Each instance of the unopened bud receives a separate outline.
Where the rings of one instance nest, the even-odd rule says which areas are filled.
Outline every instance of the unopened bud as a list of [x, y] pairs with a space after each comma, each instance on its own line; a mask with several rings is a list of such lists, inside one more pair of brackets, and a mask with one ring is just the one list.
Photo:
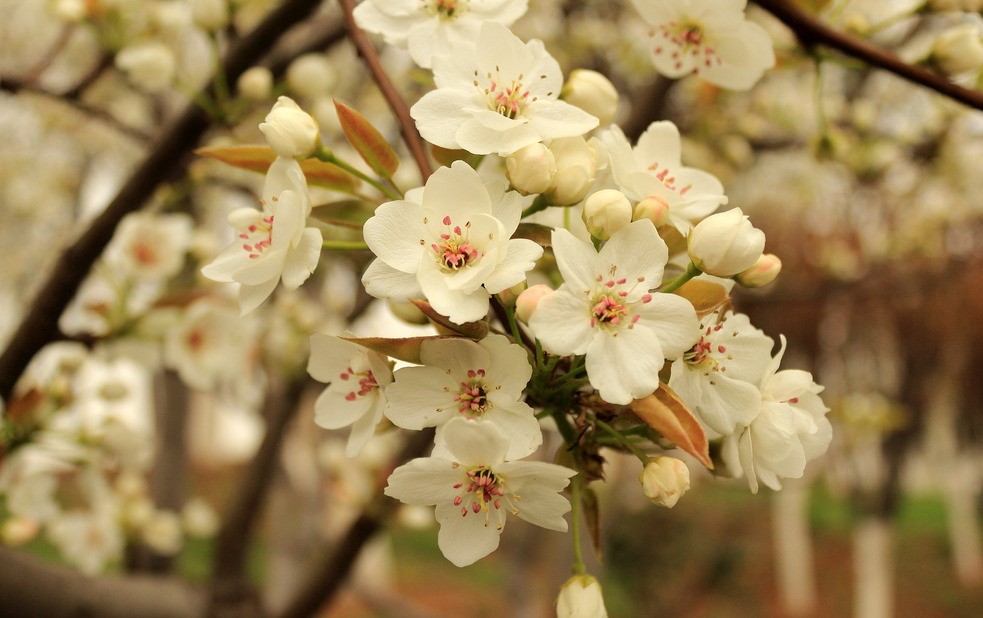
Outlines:
[[739, 207], [707, 217], [691, 230], [688, 239], [688, 256], [701, 271], [720, 277], [730, 277], [753, 266], [762, 254], [765, 243], [765, 236], [763, 231], [755, 229]]
[[218, 529], [219, 525], [218, 515], [209, 503], [200, 498], [193, 498], [186, 503], [182, 510], [181, 517], [184, 528], [189, 535], [202, 538], [207, 538], [213, 536]]
[[503, 306], [511, 308], [515, 306], [519, 295], [527, 289], [527, 281], [523, 280], [515, 285], [496, 294], [497, 299], [503, 304]]
[[571, 206], [583, 200], [594, 183], [598, 165], [598, 154], [596, 148], [582, 137], [555, 139], [548, 145], [556, 160], [556, 172], [547, 195], [549, 205]]
[[509, 155], [506, 159], [507, 176], [513, 188], [523, 195], [541, 194], [549, 189], [556, 171], [556, 162], [553, 153], [543, 143], [536, 143], [524, 147]]
[[761, 287], [770, 283], [777, 277], [781, 270], [782, 266], [781, 260], [775, 254], [763, 254], [753, 266], [738, 274], [734, 278], [738, 283], [744, 287], [751, 288]]
[[254, 101], [261, 101], [269, 97], [272, 91], [273, 81], [272, 73], [265, 67], [255, 66], [245, 71], [239, 78], [237, 82], [237, 89], [240, 95], [247, 99]]
[[601, 587], [597, 579], [591, 575], [574, 575], [562, 586], [557, 599], [557, 618], [607, 618], [608, 614], [604, 605]]
[[636, 204], [633, 215], [633, 220], [649, 219], [658, 228], [668, 223], [669, 207], [668, 201], [658, 196], [653, 195], [646, 198]]
[[85, 0], [56, 0], [52, 6], [55, 16], [64, 21], [71, 23], [76, 23], [81, 21], [87, 17], [88, 13], [88, 8]]
[[229, 21], [229, 11], [228, 0], [192, 0], [192, 14], [194, 22], [203, 29], [211, 31], [217, 31], [225, 28]]
[[312, 99], [325, 94], [330, 90], [337, 80], [336, 71], [330, 62], [323, 54], [309, 53], [300, 56], [291, 63], [286, 74], [287, 85], [291, 92], [307, 99]]
[[144, 543], [156, 552], [168, 556], [177, 554], [180, 550], [183, 543], [183, 534], [180, 520], [175, 513], [168, 511], [155, 511], [141, 529], [141, 537]]
[[598, 118], [601, 127], [612, 123], [616, 116], [619, 103], [619, 95], [615, 87], [607, 77], [595, 71], [586, 69], [577, 69], [571, 72], [561, 91], [561, 98], [571, 104]]
[[947, 74], [953, 75], [976, 70], [983, 66], [983, 44], [978, 27], [974, 24], [967, 23], [956, 26], [941, 33], [936, 39], [933, 46], [931, 58], [939, 68]]
[[542, 299], [555, 291], [547, 285], [543, 284], [538, 284], [529, 287], [517, 296], [515, 308], [517, 318], [527, 324]]
[[610, 238], [614, 233], [631, 223], [632, 217], [632, 209], [631, 204], [627, 197], [619, 191], [614, 189], [604, 189], [589, 196], [584, 205], [583, 218], [589, 232], [596, 238], [603, 240]]
[[145, 91], [153, 93], [162, 91], [171, 85], [176, 71], [176, 62], [173, 54], [167, 46], [158, 42], [152, 42], [128, 46], [122, 49], [115, 57], [115, 66], [126, 74], [128, 79], [135, 85]]
[[660, 456], [648, 462], [639, 478], [644, 494], [655, 504], [671, 508], [677, 503], [679, 499], [690, 487], [690, 480], [689, 471], [685, 463], [678, 459], [672, 457]]
[[305, 158], [313, 154], [317, 149], [320, 143], [319, 129], [317, 124], [311, 116], [305, 112], [290, 97], [280, 96], [270, 112], [259, 126], [271, 147], [279, 156], [291, 158]]

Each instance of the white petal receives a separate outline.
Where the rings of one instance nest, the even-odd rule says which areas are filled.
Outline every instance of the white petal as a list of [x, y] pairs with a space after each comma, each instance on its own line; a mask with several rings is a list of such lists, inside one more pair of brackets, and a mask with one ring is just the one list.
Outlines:
[[337, 381], [324, 390], [315, 402], [315, 424], [325, 429], [333, 430], [348, 426], [361, 418], [369, 412], [377, 401], [377, 396], [356, 397], [353, 401], [345, 400], [346, 395], [351, 391], [345, 382]]
[[250, 285], [244, 284], [240, 285], [239, 294], [239, 299], [240, 315], [245, 315], [253, 311], [257, 308], [270, 296], [277, 285], [279, 279], [271, 279], [263, 283], [256, 285]]
[[700, 337], [699, 322], [692, 304], [678, 295], [661, 293], [654, 293], [649, 303], [635, 305], [634, 310], [640, 317], [637, 327], [651, 329], [658, 336], [664, 355], [671, 360], [677, 358], [690, 349]]
[[496, 294], [521, 282], [526, 279], [526, 273], [534, 268], [537, 260], [543, 256], [543, 248], [533, 241], [526, 239], [513, 239], [508, 242], [506, 256], [495, 268], [493, 272], [484, 278], [484, 287], [490, 294]]
[[374, 215], [363, 225], [363, 235], [366, 243], [375, 254], [391, 267], [406, 273], [415, 273], [425, 246], [429, 245], [429, 234], [424, 226], [421, 205], [408, 201], [395, 201], [385, 203], [377, 208]]
[[437, 458], [417, 458], [399, 467], [389, 476], [385, 494], [407, 504], [416, 505], [434, 505], [446, 502], [451, 503], [456, 493], [452, 486], [464, 478], [464, 473], [450, 461]]
[[315, 333], [310, 336], [310, 356], [307, 367], [308, 373], [318, 381], [327, 383], [339, 379], [341, 373], [345, 372], [350, 363], [350, 359], [364, 353], [364, 348], [335, 336], [319, 333]]
[[421, 346], [421, 361], [426, 365], [435, 367], [447, 371], [451, 381], [462, 379], [469, 370], [485, 369], [491, 365], [492, 361], [487, 349], [483, 345], [467, 339], [456, 338], [454, 339], [439, 339], [425, 341]]
[[456, 461], [468, 466], [477, 465], [493, 466], [502, 462], [508, 446], [508, 438], [493, 424], [470, 421], [460, 417], [456, 417], [447, 422], [443, 427], [444, 441], [449, 452], [453, 454]]
[[562, 101], [553, 101], [541, 100], [530, 104], [526, 111], [529, 118], [529, 123], [544, 140], [559, 138], [580, 136], [597, 127], [599, 123], [597, 118], [579, 108]]
[[513, 400], [520, 399], [523, 391], [532, 375], [532, 370], [526, 350], [520, 345], [511, 343], [508, 338], [501, 335], [489, 335], [480, 341], [479, 345], [487, 351], [489, 356], [489, 361], [486, 367], [486, 379], [488, 384], [496, 386], [500, 392], [508, 396]]
[[556, 228], [551, 235], [551, 242], [558, 267], [564, 280], [571, 288], [574, 293], [591, 290], [595, 288], [595, 266], [598, 262], [598, 255], [590, 244], [577, 238], [567, 230], [562, 228]]
[[362, 283], [367, 293], [376, 298], [391, 298], [395, 300], [407, 300], [413, 298], [424, 298], [415, 274], [410, 274], [394, 269], [381, 259], [376, 259], [371, 263], [362, 277]]
[[[437, 505], [436, 516], [441, 525], [438, 534], [438, 546], [445, 557], [456, 566], [461, 567], [470, 565], [494, 551], [499, 545], [501, 529], [497, 527], [496, 522], [486, 525], [483, 512], [476, 514], [469, 511], [462, 517], [459, 506], [443, 503]], [[495, 511], [500, 516], [500, 511]]]
[[471, 92], [450, 88], [440, 88], [427, 93], [411, 107], [411, 114], [421, 135], [427, 141], [442, 148], [455, 149], [464, 147], [458, 144], [456, 135], [461, 125], [467, 120], [471, 119], [471, 114], [464, 110], [474, 105], [474, 97]]
[[418, 430], [425, 427], [441, 425], [457, 414], [457, 408], [448, 389], [455, 386], [454, 379], [443, 370], [432, 367], [406, 367], [395, 372], [395, 381], [387, 389], [387, 405], [384, 413], [394, 424], [405, 429]]
[[625, 405], [632, 401], [652, 394], [659, 386], [659, 372], [662, 368], [664, 360], [659, 339], [651, 330], [636, 327], [632, 329], [623, 328], [617, 335], [602, 333], [596, 335], [587, 350], [586, 367], [591, 385], [597, 389], [604, 400], [614, 404]]
[[490, 295], [482, 287], [471, 293], [448, 289], [446, 278], [436, 265], [429, 260], [423, 260], [418, 275], [418, 282], [426, 298], [434, 309], [455, 323], [461, 324], [482, 319], [488, 313]]
[[489, 128], [473, 117], [469, 117], [460, 123], [454, 135], [454, 140], [458, 147], [475, 154], [483, 155], [496, 153], [502, 156], [507, 156], [525, 146], [540, 142], [542, 138], [538, 132], [528, 124], [518, 124], [506, 130], [500, 130]]
[[508, 439], [508, 446], [505, 455], [506, 460], [520, 459], [531, 454], [542, 444], [543, 438], [539, 423], [532, 408], [523, 402], [511, 401], [506, 400], [500, 403], [493, 399], [493, 408], [482, 417], [481, 423], [494, 423]]
[[536, 337], [542, 342], [544, 349], [552, 354], [565, 355], [578, 355], [586, 352], [594, 335], [590, 323], [590, 310], [585, 296], [574, 292], [565, 284], [553, 293], [541, 299], [530, 320], [529, 325]]
[[293, 249], [288, 251], [283, 270], [282, 279], [285, 289], [290, 290], [298, 288], [303, 282], [307, 280], [316, 268], [321, 253], [322, 243], [321, 230], [314, 228], [305, 228], [300, 241]]
[[644, 277], [638, 286], [639, 291], [653, 289], [661, 284], [665, 265], [668, 259], [668, 248], [648, 218], [633, 222], [615, 233], [599, 252], [599, 260], [602, 266], [610, 264], [617, 267], [616, 277], [626, 277], [631, 281]]

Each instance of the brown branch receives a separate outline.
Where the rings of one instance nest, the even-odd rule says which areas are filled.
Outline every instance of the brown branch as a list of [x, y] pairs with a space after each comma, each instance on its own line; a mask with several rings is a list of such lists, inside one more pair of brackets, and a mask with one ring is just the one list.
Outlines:
[[[279, 618], [307, 618], [319, 613], [319, 609], [329, 604], [344, 582], [364, 545], [387, 523], [400, 503], [383, 495], [381, 485], [376, 492], [376, 496], [351, 525], [332, 554], [326, 560], [311, 571], [307, 581], [302, 583], [296, 595]], [[432, 445], [434, 433], [432, 429], [412, 433], [395, 459], [393, 467], [416, 457], [423, 456]]]
[[[25, 312], [25, 317], [13, 335], [7, 348], [0, 357], [0, 397], [9, 400], [16, 382], [31, 359], [41, 348], [58, 336], [58, 320], [83, 280], [112, 237], [117, 225], [124, 216], [139, 209], [160, 184], [180, 173], [186, 165], [185, 156], [189, 154], [212, 123], [208, 115], [194, 103], [190, 105], [166, 128], [149, 153], [103, 212], [79, 238], [61, 255], [49, 277]], [[249, 34], [231, 49], [223, 64], [226, 83], [233, 84], [241, 73], [258, 61], [284, 32], [307, 17], [320, 4], [320, 0], [286, 0]]]
[[212, 615], [231, 615], [247, 610], [242, 607], [228, 608], [228, 603], [256, 602], [255, 595], [245, 578], [245, 564], [254, 525], [263, 505], [275, 471], [287, 429], [299, 406], [305, 380], [295, 380], [283, 385], [272, 385], [266, 399], [267, 425], [266, 433], [258, 451], [249, 466], [228, 509], [215, 542], [215, 559], [213, 567]]
[[184, 618], [201, 615], [204, 607], [204, 595], [176, 580], [145, 577], [108, 577], [89, 578], [67, 568], [49, 564], [27, 553], [0, 547], [0, 605], [4, 616], [98, 616], [102, 618], [126, 618], [136, 616], [143, 618]]
[[25, 72], [25, 80], [34, 83], [38, 81], [42, 73], [50, 66], [65, 47], [74, 33], [75, 29], [75, 24], [65, 24], [59, 34], [50, 48], [43, 54], [41, 58]]
[[354, 0], [338, 0], [343, 11], [350, 38], [355, 46], [387, 102], [398, 122], [403, 139], [421, 174], [424, 184], [433, 172], [421, 137], [410, 114], [409, 108], [392, 83], [382, 66], [374, 46], [365, 33], [358, 27], [353, 18]]
[[96, 64], [71, 88], [61, 94], [62, 98], [69, 100], [80, 100], [86, 89], [90, 86], [108, 69], [113, 66], [114, 56], [110, 54], [102, 55]]
[[792, 30], [804, 45], [808, 47], [817, 44], [828, 46], [914, 83], [921, 85], [971, 107], [983, 110], [983, 93], [959, 86], [946, 78], [923, 67], [907, 63], [888, 50], [863, 40], [852, 37], [831, 28], [787, 0], [753, 0], [760, 6], [776, 17]]

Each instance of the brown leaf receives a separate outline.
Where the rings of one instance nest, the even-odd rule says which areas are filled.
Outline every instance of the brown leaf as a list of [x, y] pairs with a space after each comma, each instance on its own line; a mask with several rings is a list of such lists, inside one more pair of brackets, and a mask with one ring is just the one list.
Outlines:
[[413, 304], [424, 313], [440, 332], [449, 336], [461, 336], [475, 340], [479, 340], [487, 336], [489, 329], [486, 321], [480, 321], [470, 322], [463, 324], [457, 324], [451, 321], [446, 317], [434, 310], [426, 300], [410, 299]]
[[405, 338], [361, 337], [343, 337], [341, 338], [393, 358], [416, 364], [422, 364], [420, 356], [421, 345], [426, 341], [445, 339], [460, 339], [460, 337], [438, 336], [420, 336]]
[[388, 142], [366, 117], [355, 110], [336, 100], [334, 102], [342, 129], [349, 142], [374, 172], [387, 178], [392, 178], [399, 165], [399, 157]]
[[695, 457], [709, 469], [714, 467], [709, 454], [709, 444], [705, 433], [697, 418], [670, 388], [664, 382], [653, 395], [633, 401], [629, 406], [643, 421], [686, 452]]
[[713, 282], [697, 279], [693, 279], [680, 286], [674, 293], [687, 299], [694, 305], [697, 315], [701, 318], [727, 305], [731, 300], [729, 294], [723, 286]]
[[533, 223], [520, 223], [512, 237], [514, 238], [529, 239], [544, 247], [551, 247], [551, 238], [552, 228], [547, 226]]
[[[277, 156], [270, 147], [255, 145], [228, 147], [208, 147], [195, 150], [195, 154], [212, 158], [239, 168], [264, 174]], [[332, 164], [313, 159], [307, 159], [300, 162], [300, 166], [310, 184], [350, 194], [354, 193], [361, 181], [342, 169]]]

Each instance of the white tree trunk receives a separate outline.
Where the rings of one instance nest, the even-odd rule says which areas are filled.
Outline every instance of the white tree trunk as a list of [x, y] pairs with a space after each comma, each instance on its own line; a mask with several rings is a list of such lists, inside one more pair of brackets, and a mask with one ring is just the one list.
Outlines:
[[867, 517], [858, 524], [854, 531], [854, 618], [891, 618], [894, 614], [894, 600], [892, 544], [892, 533], [889, 521], [874, 517]]
[[813, 553], [808, 520], [808, 507], [809, 489], [802, 482], [786, 483], [781, 492], [776, 493], [772, 502], [772, 512], [779, 594], [786, 614], [792, 617], [811, 615], [816, 607], [816, 590]]

